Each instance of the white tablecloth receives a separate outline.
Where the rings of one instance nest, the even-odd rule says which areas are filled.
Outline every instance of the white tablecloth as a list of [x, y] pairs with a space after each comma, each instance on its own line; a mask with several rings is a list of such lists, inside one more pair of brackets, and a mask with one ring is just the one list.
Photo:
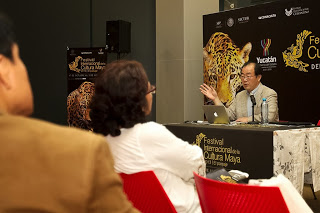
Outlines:
[[[282, 174], [289, 179], [299, 192], [302, 194], [303, 190], [304, 183], [312, 183], [315, 191], [320, 190], [320, 128], [306, 128], [302, 129], [280, 130], [274, 131], [273, 141], [274, 151], [274, 175]], [[310, 173], [312, 176], [310, 180], [305, 179], [305, 174]]]

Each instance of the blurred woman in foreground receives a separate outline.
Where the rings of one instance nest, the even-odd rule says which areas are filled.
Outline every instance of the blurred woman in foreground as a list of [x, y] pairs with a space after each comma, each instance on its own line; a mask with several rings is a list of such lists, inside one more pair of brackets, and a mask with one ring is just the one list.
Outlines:
[[201, 148], [191, 145], [187, 142], [181, 140], [174, 135], [162, 125], [154, 122], [145, 122], [145, 117], [150, 114], [152, 105], [152, 96], [155, 92], [155, 87], [150, 83], [143, 67], [138, 61], [115, 61], [107, 65], [104, 71], [100, 73], [95, 82], [95, 92], [91, 104], [90, 116], [94, 132], [101, 133], [105, 135], [114, 157], [115, 163], [115, 170], [119, 173], [131, 174], [143, 171], [153, 170], [156, 175], [163, 186], [170, 199], [178, 212], [201, 212], [201, 210], [193, 179], [193, 170], [201, 175], [205, 175], [205, 165]]

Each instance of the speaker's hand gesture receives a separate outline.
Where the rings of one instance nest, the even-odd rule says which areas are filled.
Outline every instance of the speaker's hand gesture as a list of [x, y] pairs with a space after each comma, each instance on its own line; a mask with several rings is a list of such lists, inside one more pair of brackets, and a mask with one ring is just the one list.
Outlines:
[[216, 91], [215, 90], [212, 86], [209, 86], [204, 83], [201, 86], [200, 84], [200, 88], [199, 88], [202, 94], [203, 94], [208, 98], [214, 101], [218, 96]]

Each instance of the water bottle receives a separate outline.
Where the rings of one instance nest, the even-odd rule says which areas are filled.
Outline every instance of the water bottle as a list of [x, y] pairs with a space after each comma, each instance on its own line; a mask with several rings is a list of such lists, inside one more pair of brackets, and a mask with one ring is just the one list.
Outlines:
[[266, 98], [263, 98], [263, 101], [261, 107], [261, 124], [267, 124], [268, 122], [268, 103], [266, 102]]

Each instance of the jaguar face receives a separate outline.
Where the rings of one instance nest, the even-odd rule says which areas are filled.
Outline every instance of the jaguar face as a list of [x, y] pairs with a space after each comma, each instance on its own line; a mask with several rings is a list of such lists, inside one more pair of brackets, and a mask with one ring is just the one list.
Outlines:
[[204, 67], [204, 83], [213, 86], [217, 92], [219, 98], [227, 108], [233, 103], [236, 93], [241, 87], [241, 80], [240, 78], [242, 65], [249, 60], [249, 55], [253, 45], [249, 42], [241, 49], [237, 47], [227, 34], [219, 32], [212, 35], [207, 44], [203, 49]]

